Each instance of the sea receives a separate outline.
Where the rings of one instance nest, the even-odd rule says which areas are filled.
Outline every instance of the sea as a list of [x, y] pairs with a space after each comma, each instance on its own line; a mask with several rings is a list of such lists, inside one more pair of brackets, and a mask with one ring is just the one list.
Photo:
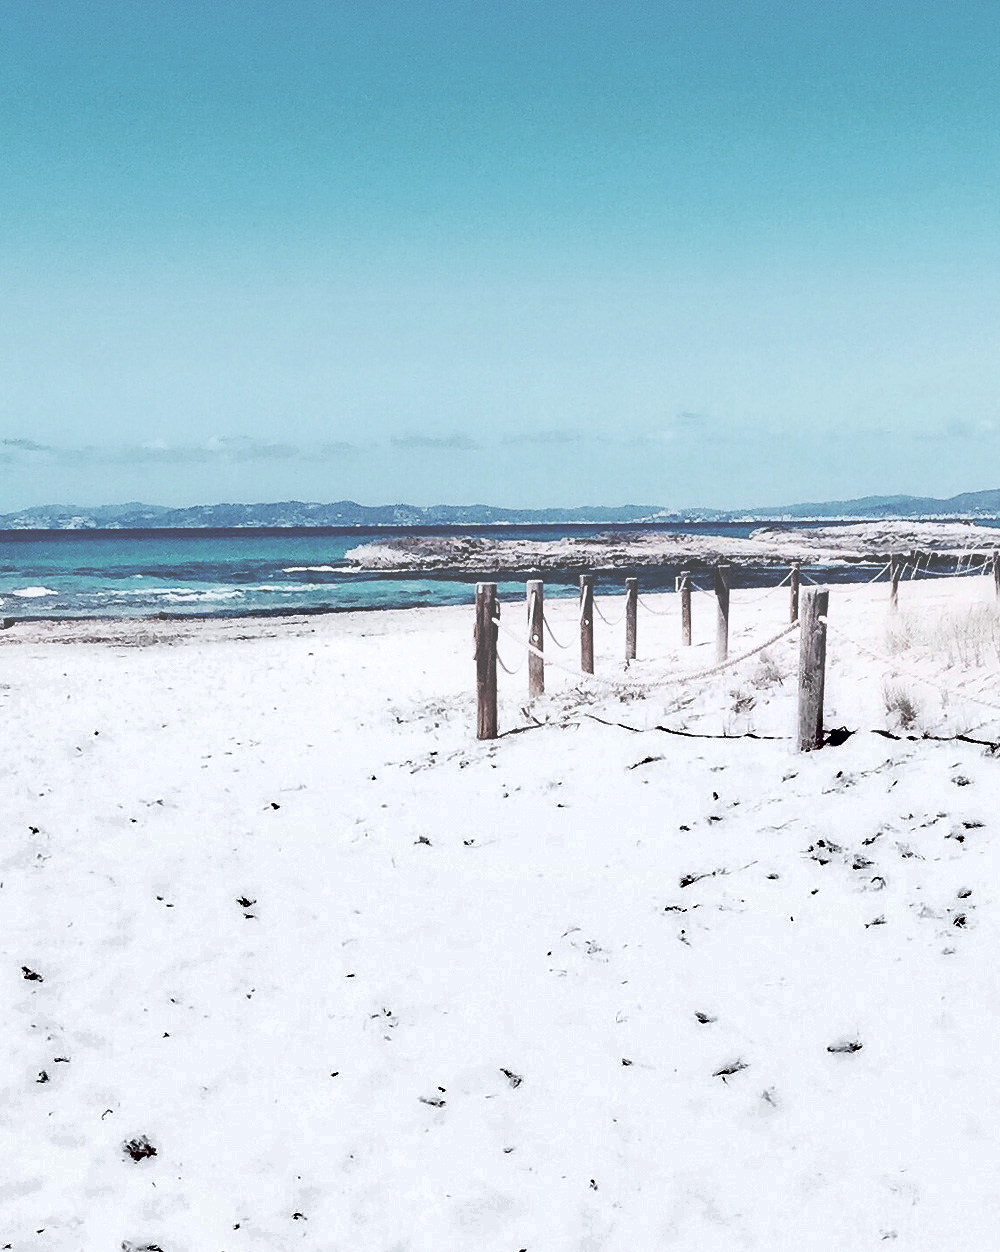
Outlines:
[[[385, 574], [356, 570], [345, 555], [359, 544], [397, 536], [489, 536], [493, 538], [550, 541], [614, 533], [623, 539], [658, 527], [572, 524], [525, 527], [334, 528], [15, 531], [0, 532], [0, 615], [7, 618], [160, 618], [321, 613], [470, 603], [477, 578], [458, 570]], [[667, 564], [594, 573], [597, 592], [621, 591], [625, 576], [637, 575], [641, 592], [674, 591], [678, 565]], [[669, 528], [701, 535], [748, 536], [760, 524], [690, 523]], [[545, 572], [547, 596], [576, 596], [579, 568]], [[531, 570], [513, 569], [496, 571], [500, 597], [522, 595]], [[805, 567], [805, 574], [829, 582], [856, 580], [877, 570]], [[734, 586], [772, 586], [780, 572], [739, 567]], [[976, 519], [979, 525], [1000, 526], [999, 519]], [[931, 568], [938, 573], [948, 572], [940, 560]], [[697, 574], [697, 562], [686, 562]]]

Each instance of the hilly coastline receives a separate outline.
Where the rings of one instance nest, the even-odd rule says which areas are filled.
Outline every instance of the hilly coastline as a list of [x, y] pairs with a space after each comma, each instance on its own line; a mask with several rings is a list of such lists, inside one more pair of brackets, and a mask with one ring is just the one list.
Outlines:
[[443, 505], [424, 507], [401, 503], [370, 506], [348, 500], [326, 503], [290, 501], [247, 504], [225, 503], [177, 508], [135, 502], [91, 507], [64, 505], [35, 506], [0, 516], [0, 530], [239, 529], [245, 528], [486, 526], [497, 525], [656, 525], [705, 522], [747, 522], [887, 519], [968, 520], [1000, 514], [1000, 488], [965, 493], [944, 499], [903, 495], [873, 496], [830, 502], [814, 502], [736, 510], [701, 508], [677, 509], [651, 505], [534, 509], [509, 509], [483, 505]]

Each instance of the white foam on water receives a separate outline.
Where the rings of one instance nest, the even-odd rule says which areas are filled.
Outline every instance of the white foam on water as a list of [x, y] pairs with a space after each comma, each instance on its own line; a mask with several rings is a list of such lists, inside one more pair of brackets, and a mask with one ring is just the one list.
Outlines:
[[104, 593], [111, 599], [119, 596], [140, 598], [157, 597], [173, 601], [192, 600], [212, 600], [216, 599], [227, 600], [241, 597], [244, 593], [243, 589], [212, 589], [200, 590], [178, 587], [151, 587], [140, 589], [125, 589]]
[[290, 594], [328, 590], [328, 585], [308, 583], [280, 583], [278, 584], [247, 584], [242, 590], [249, 593], [267, 593]]
[[322, 572], [334, 572], [348, 568], [345, 564], [335, 565], [327, 565], [314, 565], [290, 567], [286, 567], [282, 569], [281, 573]]
[[226, 590], [202, 591], [181, 590], [173, 591], [169, 590], [163, 595], [163, 599], [171, 603], [184, 603], [224, 601], [242, 598], [244, 592], [239, 589]]
[[43, 586], [30, 586], [25, 588], [13, 589], [10, 594], [17, 597], [24, 598], [38, 598], [52, 596], [58, 596], [58, 592], [47, 588]]

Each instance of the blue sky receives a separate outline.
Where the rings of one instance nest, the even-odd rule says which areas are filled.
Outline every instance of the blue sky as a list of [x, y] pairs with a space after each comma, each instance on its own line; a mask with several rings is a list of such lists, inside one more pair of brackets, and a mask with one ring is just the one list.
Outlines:
[[898, 492], [943, 495], [1000, 484], [1000, 196], [1000, 7], [994, 3], [634, 2], [274, 0], [39, 0], [4, 8], [0, 34], [0, 511], [46, 502], [100, 503], [139, 499], [166, 504], [295, 498], [534, 506], [632, 502], [734, 506]]

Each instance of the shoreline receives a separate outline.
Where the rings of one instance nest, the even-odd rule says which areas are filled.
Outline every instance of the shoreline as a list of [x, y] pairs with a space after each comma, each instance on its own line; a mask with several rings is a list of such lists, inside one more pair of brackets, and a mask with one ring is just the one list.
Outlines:
[[686, 532], [593, 529], [525, 536], [508, 529], [494, 538], [425, 536], [369, 542], [317, 540], [278, 543], [251, 537], [242, 542], [197, 540], [195, 547], [157, 541], [102, 542], [86, 552], [74, 544], [8, 552], [0, 590], [0, 617], [12, 621], [208, 620], [338, 616], [343, 613], [467, 602], [479, 580], [496, 581], [506, 594], [529, 579], [543, 577], [553, 598], [575, 595], [578, 574], [589, 571], [600, 595], [627, 577], [637, 577], [645, 593], [674, 588], [677, 574], [689, 568], [697, 581], [710, 584], [714, 564], [729, 563], [731, 584], [765, 588], [786, 574], [792, 561], [801, 564], [804, 580], [840, 584], [877, 577], [892, 552], [908, 561], [905, 578], [952, 574], [991, 561], [1000, 543], [1000, 528], [893, 526], [742, 529], [700, 528]]
[[[408, 630], [422, 626], [425, 615], [440, 615], [440, 620], [474, 620], [474, 587], [469, 588], [469, 597], [459, 603], [392, 606], [367, 605], [339, 608], [207, 613], [162, 613], [146, 616], [83, 615], [15, 617], [12, 624], [0, 630], [0, 649], [43, 642], [142, 644], [204, 641], [297, 638], [312, 635], [335, 637], [334, 623], [356, 623], [380, 635], [406, 625]], [[951, 585], [961, 600], [981, 593], [982, 599], [992, 601], [990, 574], [976, 573], [942, 576], [905, 578], [900, 584], [901, 611], [905, 613], [908, 600], [918, 588], [922, 597], [943, 593]], [[860, 579], [802, 584], [802, 595], [813, 585], [828, 588], [833, 597], [861, 595], [865, 602], [889, 599], [889, 580]], [[730, 587], [731, 606], [737, 610], [776, 598], [782, 604], [789, 594], [787, 583]], [[674, 617], [680, 610], [680, 597], [676, 589], [640, 588], [640, 599], [658, 604], [658, 612]], [[566, 595], [550, 595], [547, 602], [555, 616], [573, 619], [577, 600], [571, 584], [557, 584], [570, 590]], [[595, 587], [597, 605], [622, 598], [624, 587], [609, 588]], [[707, 598], [714, 616], [715, 592], [697, 585], [694, 600], [696, 615]], [[500, 593], [500, 603], [511, 611], [521, 611], [523, 600]], [[560, 655], [553, 649], [552, 660]]]
[[[110, 613], [94, 614], [0, 614], [0, 649], [30, 637], [67, 635], [119, 638], [142, 634], [191, 634], [199, 630], [209, 634], [215, 625], [219, 634], [248, 629], [261, 636], [308, 632], [309, 624], [356, 615], [377, 620], [387, 615], [470, 609], [474, 603], [475, 583], [467, 583], [467, 596], [460, 601], [441, 604], [362, 605], [235, 610], [227, 609], [215, 612], [164, 612], [123, 616]], [[810, 584], [843, 591], [877, 585], [889, 587], [888, 579], [837, 577], [827, 580], [808, 577], [819, 570], [842, 575], [845, 569], [861, 569], [861, 563], [845, 566], [803, 565], [803, 590]], [[972, 579], [990, 580], [991, 570], [977, 570], [972, 573], [941, 572], [925, 567], [904, 575], [900, 585], [913, 586], [950, 580], [965, 583]], [[575, 585], [571, 580], [575, 571], [563, 571], [569, 580], [549, 583], [552, 604], [574, 603]], [[735, 601], [745, 594], [757, 599], [781, 588], [782, 584], [752, 584], [731, 586], [730, 593]], [[640, 585], [640, 597], [665, 597], [669, 603], [679, 603], [677, 588]], [[599, 600], [615, 597], [623, 593], [623, 586], [611, 588], [597, 584], [594, 592]], [[616, 574], [624, 576], [632, 566], [619, 569], [590, 569], [596, 578]], [[525, 579], [511, 574], [495, 574], [484, 581], [519, 583]], [[692, 562], [690, 568], [697, 577], [712, 569]], [[864, 562], [867, 573], [876, 568], [876, 562]], [[515, 598], [501, 594], [504, 603], [516, 603]], [[704, 594], [714, 594], [700, 585], [695, 589]], [[635, 568], [641, 579], [642, 567]]]

